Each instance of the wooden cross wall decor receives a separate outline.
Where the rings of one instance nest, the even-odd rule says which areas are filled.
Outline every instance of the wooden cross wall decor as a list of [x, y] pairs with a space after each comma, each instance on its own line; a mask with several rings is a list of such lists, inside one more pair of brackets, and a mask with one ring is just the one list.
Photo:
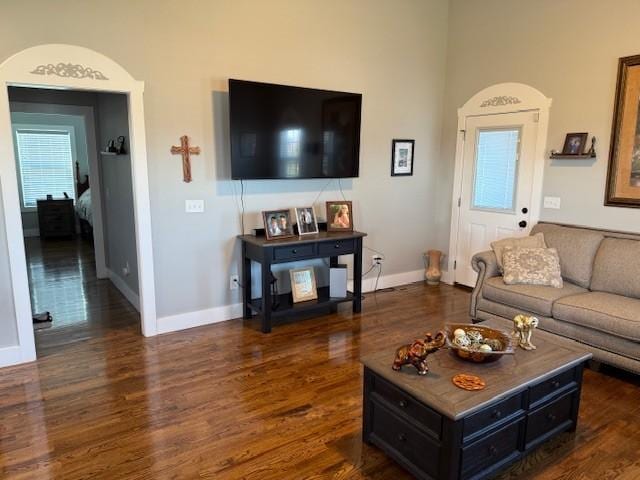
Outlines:
[[191, 166], [190, 155], [196, 155], [200, 154], [200, 147], [189, 147], [189, 140], [187, 135], [182, 135], [184, 136], [180, 137], [181, 145], [179, 146], [171, 146], [171, 154], [182, 154], [183, 170], [183, 181], [187, 183], [192, 182], [191, 170]]

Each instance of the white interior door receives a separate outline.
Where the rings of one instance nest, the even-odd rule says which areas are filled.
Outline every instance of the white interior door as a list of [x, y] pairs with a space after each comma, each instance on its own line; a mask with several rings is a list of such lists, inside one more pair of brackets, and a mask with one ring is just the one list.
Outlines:
[[527, 235], [530, 228], [529, 224], [534, 176], [534, 162], [538, 123], [538, 112], [530, 111], [481, 116], [466, 117], [461, 190], [459, 201], [459, 219], [455, 263], [455, 282], [470, 286], [475, 285], [477, 275], [471, 267], [471, 259], [474, 254], [489, 249], [491, 242], [507, 237]]

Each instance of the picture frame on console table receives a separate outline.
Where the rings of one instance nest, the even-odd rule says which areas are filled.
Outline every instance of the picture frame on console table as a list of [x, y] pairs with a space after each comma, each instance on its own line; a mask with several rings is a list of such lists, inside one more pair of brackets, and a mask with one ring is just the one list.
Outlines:
[[619, 58], [617, 84], [613, 120], [605, 200], [605, 206], [640, 208], [640, 55]]
[[264, 211], [262, 213], [265, 231], [266, 240], [274, 240], [294, 237], [293, 226], [291, 220], [290, 211], [287, 209]]
[[290, 270], [291, 288], [292, 291], [293, 303], [308, 301], [318, 299], [314, 267], [303, 267], [305, 268], [294, 269]]
[[352, 202], [350, 201], [343, 200], [339, 201], [326, 201], [326, 210], [327, 232], [348, 232], [353, 231], [353, 215]]
[[315, 212], [312, 206], [310, 207], [296, 207], [295, 211], [298, 233], [299, 236], [318, 234], [319, 230], [316, 217]]
[[392, 139], [391, 176], [412, 176], [413, 174], [414, 154], [415, 140], [409, 139]]

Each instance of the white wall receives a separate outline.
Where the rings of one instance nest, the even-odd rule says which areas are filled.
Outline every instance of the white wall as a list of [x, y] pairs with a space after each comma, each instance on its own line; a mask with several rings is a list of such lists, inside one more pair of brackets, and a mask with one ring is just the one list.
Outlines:
[[[15, 318], [15, 308], [13, 298], [13, 291], [11, 285], [10, 269], [8, 259], [8, 251], [4, 220], [4, 214], [2, 202], [0, 200], [0, 348], [17, 344], [18, 340]], [[0, 178], [1, 183], [8, 181], [13, 181], [10, 179]], [[1, 193], [2, 184], [0, 184], [0, 195]]]
[[[131, 291], [138, 293], [138, 275], [131, 167], [131, 158], [129, 154], [129, 137], [127, 97], [122, 94], [101, 94], [96, 95], [98, 100], [97, 118], [98, 124], [98, 144], [101, 151], [106, 150], [109, 140], [124, 136], [127, 154], [113, 156], [99, 155], [101, 189], [103, 201], [103, 219], [106, 260], [106, 264], [110, 271], [128, 286]], [[115, 284], [119, 285], [118, 279], [113, 279]], [[125, 274], [125, 267], [129, 273]]]
[[490, 0], [475, 1], [451, 0], [450, 7], [447, 84], [445, 98], [439, 196], [441, 200], [436, 226], [441, 233], [437, 243], [445, 250], [448, 242], [457, 114], [456, 110], [475, 93], [488, 86], [503, 82], [520, 82], [533, 86], [552, 99], [547, 150], [561, 150], [566, 132], [586, 132], [597, 137], [597, 161], [546, 161], [543, 194], [562, 197], [561, 210], [542, 210], [542, 220], [640, 232], [640, 210], [603, 206], [615, 92], [618, 57], [640, 54], [640, 38], [637, 27], [637, 19], [640, 15], [640, 3], [636, 0], [617, 0], [613, 2], [597, 0], [538, 0], [534, 1]]
[[[245, 0], [191, 1], [113, 1], [106, 4], [28, 0], [24, 2], [3, 2], [0, 8], [0, 59], [30, 46], [52, 42], [82, 45], [100, 52], [120, 62], [135, 78], [145, 81], [145, 101], [158, 312], [162, 316], [238, 303], [240, 294], [229, 290], [229, 274], [239, 269], [239, 248], [235, 236], [240, 233], [237, 195], [239, 184], [228, 180], [227, 81], [229, 77], [363, 93], [361, 177], [344, 183], [345, 194], [354, 201], [356, 227], [368, 233], [365, 244], [386, 254], [385, 274], [422, 270], [422, 252], [436, 244], [437, 232], [432, 222], [437, 210], [439, 147], [444, 83], [448, 5], [447, 0], [335, 0], [321, 1], [275, 0], [267, 2]], [[258, 224], [261, 209], [311, 204], [324, 181], [255, 181], [247, 183], [247, 229]], [[416, 140], [415, 176], [390, 178], [391, 138], [412, 138]], [[194, 145], [202, 146], [202, 154], [193, 158], [193, 184], [183, 184], [180, 157], [171, 155], [168, 150], [186, 133]], [[205, 214], [184, 214], [185, 199], [205, 199]], [[340, 197], [334, 182], [317, 203]], [[64, 22], [50, 21], [63, 15]]]

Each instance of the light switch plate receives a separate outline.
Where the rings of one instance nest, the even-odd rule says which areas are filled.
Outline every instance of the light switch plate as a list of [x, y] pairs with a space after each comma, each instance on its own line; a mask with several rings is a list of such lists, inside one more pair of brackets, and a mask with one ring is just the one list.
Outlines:
[[543, 205], [545, 209], [560, 209], [561, 205], [561, 198], [559, 197], [553, 197], [545, 196], [544, 199]]
[[204, 200], [185, 200], [185, 212], [190, 213], [203, 213], [204, 211]]

